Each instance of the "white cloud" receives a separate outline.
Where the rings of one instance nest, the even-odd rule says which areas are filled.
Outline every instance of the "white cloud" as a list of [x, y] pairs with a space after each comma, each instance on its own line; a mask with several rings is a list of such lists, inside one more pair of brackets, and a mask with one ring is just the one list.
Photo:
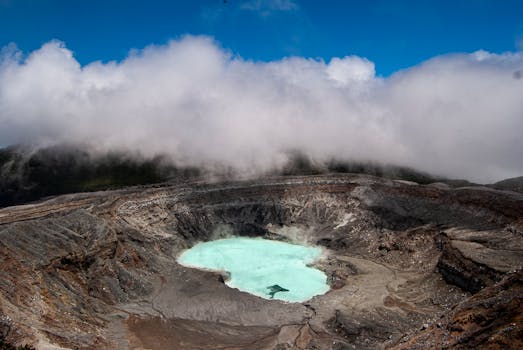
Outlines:
[[342, 59], [338, 58], [332, 58], [326, 70], [328, 75], [332, 80], [336, 81], [341, 85], [366, 83], [372, 80], [375, 76], [375, 71], [374, 64], [366, 59], [355, 56], [348, 56]]
[[299, 150], [319, 161], [333, 157], [350, 160], [368, 160], [412, 166], [435, 173], [485, 182], [523, 174], [523, 97], [523, 79], [514, 79], [514, 71], [523, 68], [523, 57], [520, 53], [500, 55], [481, 53], [441, 56], [384, 79], [375, 77], [373, 63], [363, 58], [352, 56], [333, 59], [329, 62], [294, 57], [266, 63], [243, 60], [220, 48], [210, 38], [190, 36], [163, 46], [152, 46], [133, 53], [125, 61], [105, 63], [95, 62], [82, 67], [63, 43], [52, 41], [23, 59], [10, 48], [0, 62], [0, 144], [81, 142], [98, 149], [125, 149], [150, 155], [166, 153], [179, 164], [214, 167], [229, 167], [250, 174], [282, 165], [289, 150]]

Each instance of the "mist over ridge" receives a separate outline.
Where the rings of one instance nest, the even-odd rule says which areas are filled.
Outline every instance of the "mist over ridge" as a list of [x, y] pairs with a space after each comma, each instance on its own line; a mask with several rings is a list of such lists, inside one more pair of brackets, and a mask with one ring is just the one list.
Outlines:
[[332, 59], [328, 62], [300, 57], [292, 57], [270, 62], [256, 62], [245, 60], [221, 47], [209, 37], [186, 36], [161, 46], [152, 46], [133, 51], [121, 62], [95, 62], [81, 67], [65, 44], [58, 41], [49, 42], [26, 57], [13, 46], [2, 49], [0, 68], [0, 141], [3, 146], [20, 143], [47, 146], [65, 143], [87, 144], [94, 152], [119, 151], [138, 152], [146, 157], [164, 154], [181, 167], [201, 167], [212, 170], [231, 168], [248, 176], [284, 167], [291, 151], [296, 150], [319, 163], [333, 159], [375, 162], [408, 166], [432, 173], [486, 183], [523, 174], [523, 137], [523, 80], [518, 73], [523, 69], [523, 56], [520, 52], [497, 55], [482, 51], [473, 53], [440, 56], [386, 78], [375, 75], [374, 64], [365, 58], [354, 56]]

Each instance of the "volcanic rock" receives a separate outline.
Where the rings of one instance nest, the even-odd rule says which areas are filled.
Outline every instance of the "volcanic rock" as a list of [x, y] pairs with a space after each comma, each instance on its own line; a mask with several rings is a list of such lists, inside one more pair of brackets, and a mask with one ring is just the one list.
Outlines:
[[[40, 349], [370, 349], [387, 347], [414, 348], [436, 327], [443, 329], [430, 340], [435, 347], [481, 346], [485, 344], [503, 344], [521, 331], [521, 278], [515, 271], [523, 266], [523, 194], [481, 187], [451, 188], [401, 182], [369, 176], [346, 175], [295, 176], [214, 183], [199, 181], [129, 188], [121, 190], [64, 195], [38, 203], [0, 209], [0, 318], [11, 322], [5, 337], [12, 344], [30, 344]], [[324, 257], [315, 264], [328, 275], [332, 290], [303, 303], [289, 303], [261, 298], [228, 287], [219, 273], [188, 268], [177, 264], [176, 259], [181, 252], [197, 243], [233, 235], [256, 236], [324, 247]]]

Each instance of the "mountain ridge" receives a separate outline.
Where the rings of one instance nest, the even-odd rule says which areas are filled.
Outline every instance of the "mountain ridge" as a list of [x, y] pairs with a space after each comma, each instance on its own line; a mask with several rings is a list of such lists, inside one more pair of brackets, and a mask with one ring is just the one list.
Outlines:
[[[28, 203], [51, 196], [69, 193], [88, 192], [126, 187], [130, 186], [182, 181], [189, 179], [213, 177], [222, 179], [235, 178], [235, 174], [210, 174], [207, 170], [190, 167], [178, 167], [162, 156], [147, 158], [122, 152], [112, 152], [100, 154], [93, 154], [77, 146], [58, 146], [33, 149], [21, 146], [14, 146], [0, 149], [0, 207]], [[367, 174], [383, 178], [415, 182], [419, 184], [431, 184], [450, 187], [483, 186], [503, 190], [523, 192], [523, 177], [508, 179], [492, 184], [482, 185], [463, 180], [450, 179], [436, 176], [404, 166], [385, 165], [371, 162], [331, 160], [325, 163], [317, 163], [306, 156], [297, 152], [289, 154], [288, 162], [280, 169], [275, 169], [272, 173], [259, 175], [259, 177], [282, 175], [288, 176], [339, 173]]]

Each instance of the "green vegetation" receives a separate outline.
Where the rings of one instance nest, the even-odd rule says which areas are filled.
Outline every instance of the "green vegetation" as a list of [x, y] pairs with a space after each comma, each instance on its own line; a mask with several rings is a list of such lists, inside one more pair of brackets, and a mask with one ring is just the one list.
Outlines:
[[371, 175], [384, 178], [410, 181], [422, 184], [428, 184], [436, 182], [442, 182], [447, 184], [452, 187], [473, 186], [476, 184], [463, 180], [453, 180], [436, 176], [407, 167], [391, 165], [385, 165], [371, 162], [351, 161], [344, 161], [333, 159], [326, 163], [316, 163], [308, 157], [298, 152], [292, 152], [290, 159], [282, 171], [282, 175], [312, 175], [328, 173], [350, 173]]
[[[201, 171], [194, 168], [177, 168], [161, 156], [147, 159], [123, 153], [114, 152], [96, 156], [78, 147], [57, 146], [33, 150], [22, 147], [12, 147], [0, 149], [0, 207], [24, 203], [50, 196], [68, 193], [96, 191], [120, 188], [129, 186], [159, 183], [176, 179], [181, 180], [201, 175]], [[329, 173], [358, 173], [393, 179], [407, 180], [423, 184], [442, 182], [452, 187], [472, 186], [477, 185], [464, 180], [452, 180], [435, 176], [406, 167], [386, 165], [369, 162], [346, 161], [332, 160], [326, 163], [318, 163], [299, 152], [291, 152], [288, 163], [277, 173], [281, 175], [313, 175]], [[499, 182], [497, 188], [508, 189], [521, 188], [521, 178], [508, 183]]]
[[35, 151], [18, 147], [0, 149], [0, 207], [18, 204], [53, 195], [78, 192], [94, 191], [118, 188], [129, 186], [164, 182], [173, 178], [185, 178], [197, 175], [198, 171], [194, 169], [180, 169], [168, 164], [161, 156], [150, 159], [142, 159], [121, 153], [111, 153], [95, 156], [78, 148], [68, 147], [55, 147], [39, 149]]

